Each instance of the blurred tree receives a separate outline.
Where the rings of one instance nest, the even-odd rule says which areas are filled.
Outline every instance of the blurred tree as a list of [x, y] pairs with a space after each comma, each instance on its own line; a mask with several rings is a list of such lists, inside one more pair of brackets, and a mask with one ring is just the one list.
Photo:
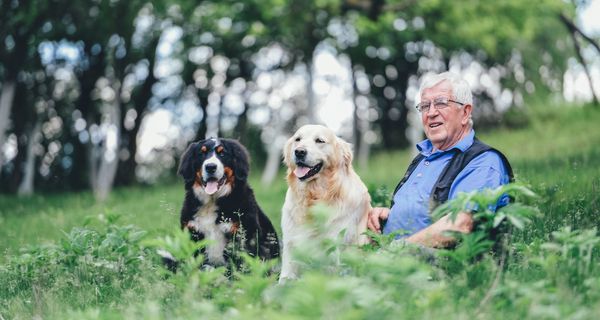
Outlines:
[[542, 93], [561, 91], [560, 82], [566, 66], [566, 57], [572, 53], [564, 46], [568, 36], [556, 18], [557, 14], [564, 11], [574, 11], [561, 1], [548, 0], [529, 2], [510, 0], [487, 3], [473, 0], [454, 3], [433, 0], [419, 3], [423, 5], [427, 37], [442, 49], [447, 62], [456, 52], [468, 52], [482, 65], [491, 67], [498, 66], [501, 70], [501, 84], [521, 93], [529, 80]]
[[307, 76], [305, 93], [307, 98], [306, 107], [304, 115], [309, 123], [316, 123], [315, 99], [313, 91], [313, 61], [316, 47], [324, 40], [328, 38], [327, 28], [332, 18], [339, 16], [341, 8], [341, 1], [337, 0], [324, 0], [320, 1], [304, 0], [292, 0], [284, 2], [282, 6], [275, 6], [271, 11], [271, 15], [272, 24], [267, 24], [274, 27], [274, 37], [291, 55], [291, 67], [300, 62], [305, 65]]
[[[43, 39], [43, 29], [52, 21], [59, 18], [61, 14], [61, 1], [57, 0], [45, 1], [2, 1], [0, 5], [0, 48], [0, 82], [1, 86], [0, 99], [0, 147], [4, 146], [6, 139], [6, 132], [10, 124], [11, 113], [19, 80], [19, 74], [31, 65], [30, 61], [35, 61], [37, 46]], [[0, 168], [4, 163], [3, 152], [0, 152]]]
[[[160, 34], [159, 21], [152, 13], [153, 6], [144, 1], [99, 1], [95, 3], [85, 1], [70, 11], [72, 34], [68, 40], [83, 42], [82, 55], [77, 74], [81, 90], [76, 106], [80, 116], [86, 123], [89, 134], [73, 137], [72, 142], [75, 146], [75, 153], [74, 184], [80, 186], [89, 178], [89, 182], [99, 199], [104, 199], [112, 187], [119, 169], [117, 184], [132, 184], [135, 179], [137, 136], [145, 110], [152, 95], [152, 87], [156, 81], [154, 74], [154, 60]], [[153, 21], [149, 26], [136, 24], [141, 13], [146, 20]], [[145, 70], [145, 76], [139, 76], [140, 69]]]
[[[353, 41], [342, 44], [342, 48], [349, 56], [352, 62], [355, 75], [355, 123], [366, 121], [373, 123], [381, 138], [382, 146], [387, 149], [400, 147], [408, 145], [405, 132], [407, 127], [406, 93], [409, 83], [410, 76], [416, 74], [418, 70], [418, 52], [411, 51], [412, 46], [424, 38], [419, 32], [420, 25], [414, 26], [408, 25], [414, 16], [418, 16], [418, 11], [413, 8], [398, 13], [387, 11], [375, 17], [371, 14], [363, 15], [356, 15], [350, 12], [347, 16], [357, 35]], [[369, 127], [357, 132], [357, 136], [368, 136]], [[357, 150], [365, 147], [357, 139]], [[368, 82], [360, 82], [362, 73]]]
[[[262, 1], [203, 1], [199, 5], [191, 7], [182, 6], [184, 14], [176, 23], [180, 24], [184, 32], [182, 41], [185, 48], [180, 59], [184, 61], [183, 77], [189, 91], [195, 92], [201, 109], [202, 119], [198, 125], [195, 140], [206, 139], [210, 117], [213, 116], [214, 129], [208, 135], [231, 136], [243, 140], [247, 137], [247, 119], [248, 105], [243, 96], [249, 84], [253, 79], [255, 67], [251, 55], [267, 44], [270, 38], [264, 36], [265, 30], [262, 20], [265, 7]], [[242, 96], [241, 103], [233, 110], [228, 109], [225, 100], [227, 95]], [[232, 129], [222, 130], [223, 121], [235, 123]]]
[[[455, 71], [462, 72], [474, 63], [494, 70], [501, 85], [511, 91], [511, 104], [519, 103], [524, 94], [532, 93], [535, 88], [541, 92], [555, 92], [560, 90], [561, 77], [566, 67], [565, 58], [569, 53], [564, 46], [566, 35], [555, 18], [557, 13], [565, 9], [565, 4], [551, 0], [538, 2], [506, 1], [491, 2], [472, 1], [450, 2], [436, 0], [414, 1], [405, 0], [387, 1], [346, 1], [344, 8], [348, 10], [345, 16], [349, 30], [335, 38], [341, 49], [349, 55], [356, 69], [368, 76], [369, 86], [361, 82], [354, 84], [358, 92], [357, 103], [357, 117], [371, 119], [379, 130], [382, 146], [387, 149], [407, 146], [406, 130], [408, 126], [407, 108], [412, 108], [414, 96], [404, 96], [415, 92], [407, 92], [411, 85], [411, 77], [420, 76], [428, 72], [440, 72], [454, 67]], [[480, 77], [489, 77], [486, 71], [476, 75], [477, 86], [473, 88], [480, 101], [490, 100], [486, 104], [493, 106], [499, 97], [493, 88], [480, 87]], [[361, 77], [355, 76], [355, 81], [362, 81]], [[412, 83], [415, 90], [419, 83]]]

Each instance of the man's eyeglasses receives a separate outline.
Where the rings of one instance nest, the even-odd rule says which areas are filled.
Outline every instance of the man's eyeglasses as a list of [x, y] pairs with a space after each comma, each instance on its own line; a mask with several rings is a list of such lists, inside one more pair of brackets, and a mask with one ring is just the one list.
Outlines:
[[448, 107], [450, 102], [456, 103], [462, 106], [466, 105], [465, 104], [445, 97], [440, 97], [436, 98], [431, 101], [423, 101], [419, 103], [416, 107], [417, 110], [421, 113], [427, 113], [429, 110], [431, 105], [433, 104], [434, 109], [438, 110], [443, 109]]

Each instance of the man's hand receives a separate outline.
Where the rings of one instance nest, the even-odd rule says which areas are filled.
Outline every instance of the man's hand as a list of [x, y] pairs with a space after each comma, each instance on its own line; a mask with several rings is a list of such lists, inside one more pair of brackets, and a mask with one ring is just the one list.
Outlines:
[[387, 220], [390, 210], [389, 208], [379, 207], [374, 207], [376, 208], [372, 208], [369, 214], [367, 225], [368, 228], [373, 231], [377, 233], [381, 233], [382, 232], [382, 228], [380, 222], [380, 221]]
[[451, 220], [449, 213], [437, 221], [425, 228], [405, 239], [407, 242], [414, 243], [433, 248], [444, 248], [448, 247], [457, 241], [452, 237], [445, 235], [445, 231], [455, 231], [463, 233], [470, 233], [473, 229], [474, 221], [471, 213], [465, 212], [459, 212], [454, 221]]

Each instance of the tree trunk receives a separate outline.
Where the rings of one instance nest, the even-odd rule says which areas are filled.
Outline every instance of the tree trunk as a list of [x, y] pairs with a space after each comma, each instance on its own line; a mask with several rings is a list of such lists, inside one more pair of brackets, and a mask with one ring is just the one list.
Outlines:
[[208, 125], [207, 126], [208, 120], [208, 116], [206, 113], [206, 107], [208, 104], [208, 92], [205, 90], [198, 90], [198, 100], [200, 100], [200, 110], [202, 110], [202, 119], [198, 125], [198, 129], [196, 131], [196, 136], [193, 141], [203, 140], [206, 139], [206, 133]]
[[[87, 128], [83, 130], [88, 130], [90, 125], [97, 122], [98, 112], [92, 97], [92, 93], [95, 87], [96, 82], [104, 73], [105, 66], [104, 51], [96, 55], [92, 55], [90, 48], [86, 48], [86, 55], [90, 62], [89, 67], [78, 75], [78, 82], [80, 85], [80, 94], [76, 102], [76, 107], [81, 112], [82, 118], [87, 122]], [[93, 188], [95, 181], [91, 181], [96, 178], [95, 157], [92, 157], [93, 147], [90, 140], [82, 142], [78, 136], [73, 136], [72, 143], [74, 148], [73, 153], [73, 166], [68, 179], [70, 187], [76, 190], [87, 188]]]
[[313, 88], [313, 83], [314, 79], [313, 74], [313, 69], [312, 56], [307, 63], [307, 74], [306, 93], [307, 97], [306, 116], [309, 123], [313, 124], [317, 122], [316, 112], [315, 99]]
[[122, 105], [121, 97], [122, 83], [122, 70], [117, 67], [109, 73], [110, 85], [115, 93], [113, 100], [106, 101], [106, 113], [103, 118], [105, 123], [101, 124], [106, 126], [106, 130], [104, 138], [101, 144], [97, 162], [97, 175], [95, 178], [95, 183], [94, 194], [97, 201], [103, 201], [107, 199], [112, 189], [120, 160], [119, 155], [121, 144], [121, 131], [122, 123], [121, 119]]
[[117, 170], [119, 161], [120, 134], [121, 128], [120, 118], [121, 108], [119, 99], [117, 97], [109, 107], [108, 116], [109, 127], [99, 155], [99, 163], [94, 193], [97, 200], [102, 201], [106, 200], [111, 191]]
[[407, 120], [408, 126], [406, 130], [406, 135], [409, 142], [409, 149], [412, 155], [416, 156], [418, 152], [417, 148], [415, 148], [415, 145], [420, 142], [423, 138], [424, 132], [422, 128], [421, 119], [421, 115], [416, 109], [412, 107], [408, 107], [407, 116]]
[[39, 142], [42, 137], [41, 132], [41, 120], [37, 118], [36, 122], [29, 135], [29, 138], [27, 142], [26, 154], [26, 158], [24, 168], [24, 175], [18, 189], [18, 196], [29, 196], [33, 194], [34, 190], [35, 166], [36, 158], [35, 151], [35, 147]]
[[368, 163], [368, 159], [370, 152], [370, 147], [369, 143], [365, 139], [365, 134], [369, 129], [369, 124], [367, 120], [360, 119], [359, 115], [360, 111], [356, 103], [358, 95], [357, 94], [358, 90], [356, 86], [356, 83], [354, 74], [355, 70], [350, 70], [352, 85], [352, 95], [354, 108], [353, 117], [353, 137], [354, 151], [355, 159], [357, 159], [358, 166], [363, 169], [367, 167]]
[[202, 111], [202, 118], [199, 125], [198, 129], [196, 131], [196, 135], [194, 141], [202, 140], [206, 138], [207, 128], [207, 112], [208, 96], [207, 98], [208, 93], [204, 91], [200, 91], [198, 95], [200, 103], [200, 106], [199, 106]]
[[[134, 122], [133, 128], [124, 134], [125, 141], [128, 153], [128, 158], [121, 162], [120, 161], [117, 177], [116, 185], [132, 185], [136, 179], [136, 173], [135, 173], [137, 166], [136, 157], [138, 140], [138, 134], [141, 127], [142, 121], [149, 102], [153, 95], [152, 92], [152, 88], [157, 81], [157, 79], [154, 74], [156, 45], [158, 41], [157, 41], [152, 45], [154, 49], [153, 53], [149, 59], [149, 73], [134, 100], [134, 106], [137, 116]], [[125, 113], [121, 116], [124, 117]]]
[[271, 140], [271, 143], [268, 143], [266, 147], [267, 154], [267, 158], [261, 179], [262, 184], [266, 186], [271, 184], [276, 177], [279, 170], [282, 158], [282, 152], [285, 141], [284, 134], [285, 128], [289, 125], [277, 116], [273, 117], [270, 123], [274, 123], [274, 135]]
[[244, 106], [244, 111], [237, 117], [237, 121], [235, 126], [232, 132], [231, 137], [238, 140], [244, 145], [249, 145], [248, 139], [252, 139], [249, 135], [248, 128], [248, 122], [247, 113], [249, 108], [249, 104], [245, 103]]
[[[357, 158], [359, 167], [363, 169], [367, 168], [368, 164], [368, 160], [370, 155], [370, 148], [371, 144], [364, 140], [365, 135], [363, 133], [360, 138], [361, 143], [360, 144], [357, 152], [358, 152]], [[366, 124], [368, 129], [368, 121]]]
[[2, 85], [2, 89], [0, 97], [0, 169], [4, 163], [2, 148], [3, 148], [5, 143], [6, 137], [6, 132], [9, 126], [10, 122], [10, 115], [13, 103], [15, 93], [16, 89], [16, 81], [10, 80], [6, 80]]
[[281, 157], [282, 147], [277, 143], [271, 143], [267, 151], [267, 160], [263, 172], [261, 180], [262, 184], [266, 186], [271, 184], [274, 180], [279, 170], [281, 161]]
[[85, 144], [86, 153], [88, 154], [87, 159], [88, 165], [87, 163], [90, 188], [95, 192], [97, 188], [98, 184], [98, 161], [102, 154], [101, 150], [102, 150], [101, 146], [96, 146], [91, 141]]

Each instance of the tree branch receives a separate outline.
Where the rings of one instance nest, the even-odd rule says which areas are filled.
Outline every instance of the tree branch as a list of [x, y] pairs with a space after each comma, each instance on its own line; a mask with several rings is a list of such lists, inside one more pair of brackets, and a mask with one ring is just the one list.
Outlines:
[[600, 54], [600, 45], [593, 39], [582, 32], [581, 29], [576, 26], [565, 14], [561, 13], [559, 16], [560, 19], [567, 28], [572, 33], [577, 33], [595, 48]]
[[[578, 32], [582, 37], [586, 38], [586, 36], [567, 18], [564, 14], [560, 14], [560, 19], [568, 30], [573, 42], [574, 47], [577, 58], [584, 68], [585, 73], [589, 83], [593, 99], [594, 105], [600, 105], [599, 100], [595, 92], [592, 77], [588, 65], [587, 65], [581, 52], [582, 51], [577, 36]], [[588, 42], [589, 40], [597, 49], [600, 53], [600, 48], [593, 41], [593, 40], [588, 38]]]

